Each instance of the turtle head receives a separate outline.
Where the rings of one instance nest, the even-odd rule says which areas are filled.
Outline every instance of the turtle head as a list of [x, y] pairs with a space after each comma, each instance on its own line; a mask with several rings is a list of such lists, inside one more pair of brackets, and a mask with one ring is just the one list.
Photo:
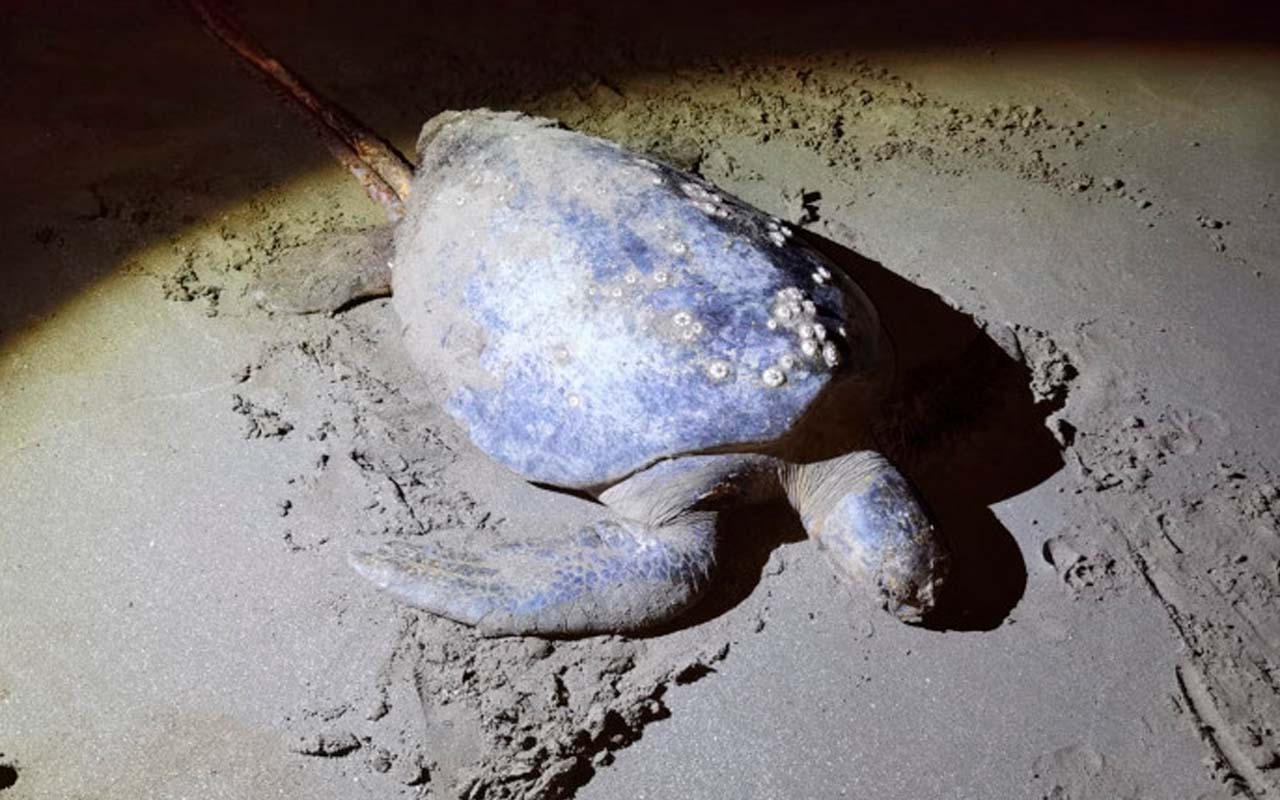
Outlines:
[[827, 461], [793, 467], [786, 478], [787, 492], [811, 537], [815, 538], [848, 581], [866, 586], [882, 607], [904, 622], [919, 624], [935, 609], [948, 572], [949, 558], [946, 546], [925, 506], [908, 480], [881, 455], [866, 450]]

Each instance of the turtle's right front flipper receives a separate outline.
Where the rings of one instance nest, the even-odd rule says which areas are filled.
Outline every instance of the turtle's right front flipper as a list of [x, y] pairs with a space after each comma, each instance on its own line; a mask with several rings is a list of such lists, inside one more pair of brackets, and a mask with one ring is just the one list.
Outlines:
[[699, 600], [715, 560], [715, 512], [691, 512], [665, 525], [650, 527], [625, 519], [605, 519], [584, 527], [576, 533], [550, 542], [493, 542], [476, 549], [455, 549], [400, 541], [386, 544], [374, 551], [353, 553], [350, 560], [355, 569], [401, 602], [473, 626], [486, 635], [574, 635], [638, 631], [674, 618]]
[[391, 295], [392, 227], [384, 226], [373, 230], [324, 234], [261, 267], [251, 289], [254, 302], [271, 311], [300, 314], [337, 312], [365, 300]]

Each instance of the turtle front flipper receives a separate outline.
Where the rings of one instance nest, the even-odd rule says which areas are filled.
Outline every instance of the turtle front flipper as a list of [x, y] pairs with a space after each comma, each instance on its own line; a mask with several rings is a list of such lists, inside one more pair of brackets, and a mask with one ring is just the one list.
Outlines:
[[[478, 532], [460, 547], [399, 542], [350, 556], [356, 570], [403, 603], [473, 626], [486, 635], [541, 635], [560, 636], [643, 631], [676, 618], [701, 599], [716, 562], [718, 508], [778, 493], [779, 462], [763, 455], [730, 454], [685, 456], [659, 462], [603, 491], [598, 497], [610, 516], [593, 520], [600, 506], [584, 508], [558, 500], [555, 508], [534, 509], [521, 524], [531, 529], [560, 512], [582, 514], [575, 533], [532, 541], [486, 542]], [[530, 497], [523, 503], [537, 506]]]
[[372, 230], [325, 234], [306, 244], [289, 251], [271, 263], [261, 267], [250, 289], [254, 301], [269, 311], [298, 314], [334, 313], [366, 300], [391, 295], [391, 287], [392, 227], [384, 226]]
[[827, 461], [788, 467], [784, 480], [786, 491], [810, 535], [815, 538], [847, 579], [868, 585], [883, 607], [905, 622], [920, 623], [936, 607], [950, 564], [948, 549], [932, 519], [910, 482], [881, 455], [866, 450]]
[[549, 542], [493, 542], [471, 550], [397, 541], [370, 552], [354, 552], [349, 559], [356, 570], [402, 603], [472, 626], [485, 635], [575, 635], [628, 632], [648, 628], [677, 616], [699, 600], [714, 562], [715, 513], [693, 511], [666, 525], [651, 527], [625, 519], [607, 519], [582, 527], [575, 535]]

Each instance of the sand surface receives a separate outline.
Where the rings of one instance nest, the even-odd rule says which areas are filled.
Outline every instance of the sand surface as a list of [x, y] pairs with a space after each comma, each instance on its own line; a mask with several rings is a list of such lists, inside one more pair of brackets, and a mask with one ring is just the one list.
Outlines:
[[264, 276], [289, 264], [384, 257], [380, 215], [291, 110], [174, 6], [18, 11], [2, 36], [6, 94], [0, 312], [0, 798], [498, 797], [663, 798], [1280, 798], [1280, 366], [1275, 353], [1280, 330], [1280, 61], [1261, 21], [1094, 14], [1040, 23], [916, 7], [863, 16], [821, 5], [802, 13], [653, 6], [620, 11], [482, 5], [425, 13], [379, 4], [239, 10], [236, 15], [282, 58], [409, 153], [419, 125], [438, 110], [486, 105], [540, 113], [675, 163], [800, 226], [872, 295], [899, 350], [895, 403], [875, 430], [952, 532], [964, 600], [938, 630], [901, 626], [846, 589], [784, 508], [760, 507], [736, 515], [734, 552], [714, 594], [680, 626], [642, 638], [481, 640], [462, 627], [395, 606], [346, 567], [346, 551], [391, 537], [506, 536], [533, 522], [583, 513], [576, 500], [527, 486], [472, 450], [408, 367], [388, 300], [368, 302], [336, 316], [269, 314], [253, 298]]

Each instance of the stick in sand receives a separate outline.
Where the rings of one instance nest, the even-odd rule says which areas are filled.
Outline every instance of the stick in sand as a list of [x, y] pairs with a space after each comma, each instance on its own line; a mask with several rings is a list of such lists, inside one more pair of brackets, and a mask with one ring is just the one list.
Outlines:
[[383, 206], [389, 218], [394, 221], [403, 216], [403, 201], [409, 196], [413, 165], [391, 145], [366, 128], [351, 114], [310, 88], [289, 69], [269, 54], [245, 32], [202, 0], [186, 0], [205, 30], [269, 78], [305, 111], [308, 119], [334, 157], [355, 176], [371, 199]]

